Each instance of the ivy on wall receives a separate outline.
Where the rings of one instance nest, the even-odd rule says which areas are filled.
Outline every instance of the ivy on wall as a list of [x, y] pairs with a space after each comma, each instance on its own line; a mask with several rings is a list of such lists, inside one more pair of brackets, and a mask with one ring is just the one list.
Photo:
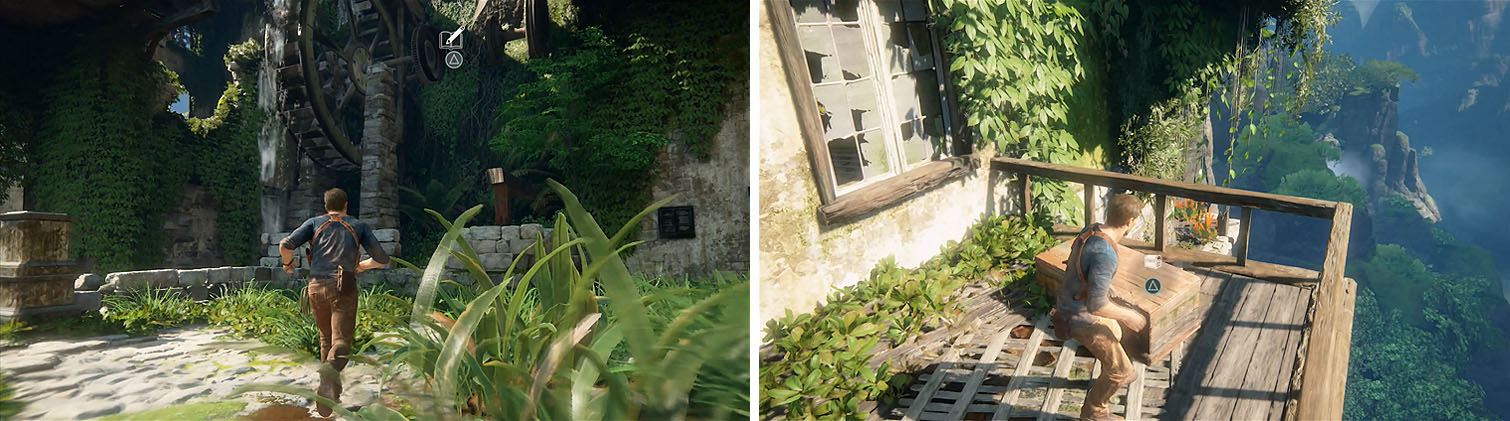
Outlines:
[[[161, 266], [168, 240], [162, 229], [165, 215], [175, 207], [185, 183], [195, 180], [203, 184], [220, 207], [216, 230], [227, 261], [250, 264], [258, 255], [256, 236], [260, 224], [256, 136], [263, 117], [255, 105], [255, 92], [230, 83], [213, 116], [204, 119], [186, 118], [166, 110], [169, 101], [182, 91], [174, 75], [160, 64], [140, 57], [134, 38], [105, 28], [82, 36], [68, 52], [68, 63], [42, 83], [38, 128], [29, 144], [27, 184], [35, 199], [34, 210], [69, 213], [79, 219], [73, 248], [76, 255], [94, 262], [97, 273]], [[228, 61], [257, 55], [254, 47], [242, 46], [226, 56]]]

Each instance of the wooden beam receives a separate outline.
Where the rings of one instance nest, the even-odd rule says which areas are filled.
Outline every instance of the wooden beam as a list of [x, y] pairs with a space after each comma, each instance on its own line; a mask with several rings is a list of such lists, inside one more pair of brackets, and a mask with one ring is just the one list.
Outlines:
[[821, 203], [825, 205], [832, 204], [836, 199], [832, 168], [814, 95], [808, 65], [798, 36], [793, 12], [788, 2], [776, 1], [765, 1], [767, 13], [770, 19], [774, 40], [778, 48], [787, 84], [806, 146]]
[[1092, 169], [1059, 165], [1006, 157], [995, 157], [991, 164], [994, 170], [1022, 173], [1079, 183], [1095, 184], [1101, 186], [1193, 199], [1198, 201], [1247, 207], [1320, 218], [1331, 218], [1336, 207], [1336, 202], [1280, 195], [1198, 184], [1179, 182]]
[[1095, 209], [1094, 205], [1095, 189], [1096, 191], [1095, 185], [1088, 183], [1084, 185], [1083, 193], [1084, 199], [1084, 225], [1087, 227], [1095, 223], [1094, 213]]
[[1351, 203], [1338, 203], [1333, 218], [1325, 257], [1318, 286], [1314, 292], [1312, 319], [1308, 321], [1310, 332], [1305, 349], [1298, 398], [1294, 411], [1294, 419], [1341, 419], [1346, 380], [1350, 341], [1353, 299], [1356, 286], [1343, 277], [1349, 238], [1352, 212]]
[[1169, 200], [1167, 196], [1163, 194], [1156, 194], [1154, 201], [1154, 220], [1155, 224], [1154, 249], [1162, 251], [1168, 248], [1166, 236], [1167, 227], [1168, 207]]
[[1219, 235], [1225, 236], [1228, 230], [1229, 222], [1228, 220], [1230, 216], [1228, 206], [1224, 205], [1218, 205], [1219, 210], [1218, 215], [1217, 227]]
[[976, 162], [972, 156], [959, 156], [929, 163], [891, 178], [870, 185], [848, 193], [818, 208], [820, 221], [825, 224], [833, 224], [845, 222], [892, 205], [953, 179], [974, 172], [977, 167]]
[[1249, 240], [1249, 233], [1251, 225], [1252, 215], [1251, 217], [1252, 208], [1246, 207], [1242, 207], [1239, 225], [1239, 231], [1234, 250], [1234, 256], [1238, 265], [1241, 266], [1247, 264], [1247, 259]]
[[1020, 190], [1021, 212], [1024, 215], [1028, 215], [1032, 213], [1032, 200], [1030, 174], [1024, 173], [1018, 173], [1018, 186]]

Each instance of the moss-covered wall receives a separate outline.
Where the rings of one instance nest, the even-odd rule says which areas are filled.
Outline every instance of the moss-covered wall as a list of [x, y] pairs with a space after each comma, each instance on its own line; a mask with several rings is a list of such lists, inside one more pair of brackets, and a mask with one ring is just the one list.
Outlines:
[[[820, 201], [788, 85], [765, 7], [759, 7], [758, 56], [756, 73], [759, 79], [760, 121], [757, 127], [760, 148], [758, 213], [761, 236], [759, 240], [760, 320], [769, 320], [787, 311], [808, 312], [835, 287], [852, 285], [864, 278], [877, 262], [891, 255], [903, 267], [915, 266], [935, 255], [949, 240], [959, 240], [982, 214], [1016, 211], [1007, 203], [1014, 194], [1008, 183], [982, 166], [974, 173], [952, 181], [876, 213], [841, 225], [819, 224], [816, 211]], [[987, 147], [974, 156], [983, 162], [995, 153]]]

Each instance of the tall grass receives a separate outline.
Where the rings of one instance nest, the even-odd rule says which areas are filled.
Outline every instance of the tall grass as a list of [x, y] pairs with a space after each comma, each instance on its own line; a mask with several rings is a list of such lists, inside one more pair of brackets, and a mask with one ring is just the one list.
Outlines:
[[[407, 327], [380, 339], [396, 347], [373, 364], [403, 365], [422, 378], [425, 391], [404, 398], [412, 402], [427, 400], [434, 403], [425, 418], [455, 418], [461, 414], [508, 420], [681, 419], [691, 416], [710, 419], [749, 418], [742, 409], [748, 402], [747, 382], [748, 306], [748, 280], [733, 282], [675, 312], [657, 313], [662, 295], [644, 295], [618, 255], [636, 243], [625, 242], [635, 226], [664, 201], [643, 210], [610, 238], [565, 187], [552, 181], [550, 185], [561, 197], [567, 211], [555, 218], [551, 238], [538, 237], [530, 252], [539, 259], [528, 268], [512, 266], [505, 272], [505, 282], [495, 285], [478, 263], [478, 256], [459, 235], [461, 228], [482, 209], [478, 205], [450, 222], [431, 211], [446, 231], [424, 271]], [[450, 324], [436, 321], [436, 296], [444, 296], [442, 274], [448, 258], [460, 261], [477, 292]], [[405, 416], [374, 404], [355, 414], [336, 408], [342, 417], [357, 419], [399, 419]], [[282, 385], [257, 385], [240, 389], [289, 392], [319, 400], [312, 392]], [[622, 345], [623, 359], [609, 357]]]

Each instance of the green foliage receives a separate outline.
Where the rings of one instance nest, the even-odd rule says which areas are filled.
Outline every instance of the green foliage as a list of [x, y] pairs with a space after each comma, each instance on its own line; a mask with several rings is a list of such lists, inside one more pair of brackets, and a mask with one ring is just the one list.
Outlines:
[[10, 419], [24, 410], [27, 404], [15, 398], [15, 389], [7, 383], [4, 377], [4, 373], [0, 371], [0, 418]]
[[1364, 64], [1353, 69], [1350, 75], [1351, 89], [1349, 94], [1354, 95], [1368, 93], [1385, 92], [1398, 87], [1401, 82], [1407, 81], [1414, 82], [1419, 78], [1412, 69], [1400, 63], [1389, 61], [1367, 60]]
[[1261, 191], [1272, 191], [1280, 185], [1284, 177], [1306, 170], [1329, 171], [1326, 162], [1340, 158], [1340, 149], [1324, 142], [1318, 142], [1309, 124], [1300, 123], [1285, 115], [1276, 114], [1262, 117], [1262, 129], [1250, 124], [1245, 133], [1241, 133], [1231, 152], [1235, 159], [1240, 157], [1231, 171], [1245, 188]]
[[181, 293], [171, 290], [142, 289], [125, 295], [109, 295], [102, 298], [103, 310], [103, 318], [107, 322], [121, 325], [127, 333], [137, 335], [151, 334], [162, 328], [176, 327], [204, 318], [203, 308]]
[[1017, 217], [987, 216], [977, 223], [963, 242], [947, 244], [939, 255], [914, 270], [899, 269], [891, 258], [881, 261], [867, 279], [854, 286], [836, 290], [812, 314], [788, 314], [767, 324], [765, 338], [779, 358], [761, 362], [761, 411], [784, 410], [787, 418], [864, 419], [857, 406], [867, 400], [890, 401], [900, 396], [910, 379], [892, 369], [888, 360], [873, 368], [868, 361], [883, 337], [890, 347], [909, 342], [925, 332], [939, 327], [963, 310], [955, 292], [968, 281], [981, 280], [1027, 292], [1023, 305], [1043, 313], [1052, 305], [1037, 284], [1024, 285], [1022, 279], [1031, 279], [1029, 270], [1006, 270], [1031, 265], [1032, 257], [1055, 244], [1052, 239], [1034, 220]]
[[[155, 62], [143, 61], [129, 43], [121, 44], [106, 30], [87, 36], [69, 53], [79, 66], [70, 66], [53, 76], [44, 92], [39, 134], [32, 144], [31, 169], [27, 182], [36, 194], [36, 209], [67, 213], [79, 218], [77, 241], [73, 241], [74, 252], [95, 262], [95, 271], [103, 272], [160, 266], [167, 241], [161, 229], [164, 215], [173, 208], [185, 183], [197, 180], [221, 207], [216, 229], [228, 261], [251, 262], [259, 255], [256, 237], [260, 224], [256, 136], [264, 117], [255, 105], [255, 91], [230, 83], [211, 117], [185, 119], [166, 110], [165, 90], [181, 92], [174, 75]], [[243, 60], [257, 52], [255, 42], [238, 45], [226, 60]]]
[[[1000, 153], [1064, 165], [1073, 162], [1098, 139], [1110, 138], [1110, 129], [1101, 123], [1072, 120], [1080, 110], [1103, 108], [1105, 103], [1084, 98], [1100, 91], [1099, 86], [1078, 86], [1105, 68], [1100, 61], [1083, 61], [1081, 57], [1103, 49], [1104, 44], [1117, 42], [1114, 36], [1127, 13], [1127, 6], [1120, 1], [1087, 3], [1045, 0], [985, 4], [960, 0], [937, 0], [933, 2], [944, 37], [942, 41], [966, 125], [981, 144], [993, 144]], [[1060, 218], [1076, 218], [1071, 195], [1062, 182], [1035, 183], [1035, 201]], [[1103, 113], [1084, 113], [1105, 119]]]
[[[1388, 308], [1375, 298], [1374, 287], [1359, 288], [1356, 304], [1343, 418], [1381, 420], [1458, 419], [1488, 419], [1492, 417], [1484, 405], [1485, 392], [1476, 384], [1461, 377], [1460, 370], [1455, 363], [1466, 361], [1466, 357], [1453, 350], [1452, 342], [1443, 343], [1439, 335], [1416, 326], [1399, 310]], [[1482, 318], [1484, 313], [1478, 313], [1474, 318]]]
[[[272, 345], [302, 352], [311, 356], [318, 356], [319, 334], [312, 315], [305, 309], [301, 309], [302, 298], [293, 291], [273, 289], [249, 285], [233, 289], [205, 305], [205, 319], [210, 325], [228, 328], [232, 337], [256, 339]], [[357, 352], [365, 350], [379, 333], [391, 330], [408, 318], [408, 301], [390, 295], [374, 287], [358, 292], [358, 309], [352, 347]]]
[[1378, 299], [1382, 308], [1397, 310], [1414, 324], [1419, 325], [1425, 320], [1422, 310], [1423, 292], [1442, 282], [1420, 261], [1403, 248], [1395, 245], [1379, 245], [1370, 259], [1351, 264], [1348, 269], [1359, 282], [1374, 292]]
[[[748, 359], [748, 281], [734, 284], [685, 308], [661, 325], [653, 315], [659, 296], [642, 296], [619, 256], [630, 229], [662, 203], [636, 214], [610, 239], [569, 190], [551, 181], [567, 212], [558, 216], [550, 238], [538, 238], [531, 253], [539, 259], [519, 276], [512, 266], [503, 278], [518, 280], [495, 285], [478, 264], [477, 254], [460, 236], [460, 229], [482, 209], [475, 206], [450, 222], [433, 213], [446, 230], [422, 275], [409, 326], [389, 336], [397, 347], [382, 357], [384, 364], [402, 364], [428, 380], [432, 394], [405, 399], [433, 399], [441, 413], [427, 416], [451, 418], [453, 408], [492, 419], [664, 419], [697, 415], [719, 420], [733, 414], [749, 417], [732, 402], [709, 402], [710, 396], [734, 397], [710, 386], [702, 396], [690, 394], [711, 363], [724, 363], [736, 372], [712, 371], [715, 375], [738, 377], [737, 371]], [[451, 258], [461, 261], [476, 290], [452, 325], [444, 328], [430, 316], [446, 263]], [[355, 419], [392, 419], [402, 414], [351, 413], [338, 409], [343, 417]], [[264, 384], [240, 390], [273, 390], [312, 395], [309, 391]], [[623, 342], [630, 358], [620, 364], [609, 359], [610, 353]], [[706, 378], [724, 388], [734, 387], [729, 381]], [[592, 263], [582, 266], [574, 256]]]
[[1303, 197], [1333, 201], [1347, 202], [1353, 204], [1355, 213], [1366, 212], [1369, 195], [1358, 183], [1356, 179], [1346, 175], [1338, 176], [1327, 170], [1305, 169], [1292, 174], [1284, 175], [1279, 183], [1272, 193], [1283, 195]]
[[1202, 121], [1192, 117], [1177, 100], [1168, 104], [1154, 106], [1146, 116], [1135, 116], [1122, 127], [1123, 135], [1118, 138], [1123, 164], [1129, 168], [1131, 174], [1162, 179], [1181, 180], [1187, 164], [1184, 157], [1185, 146], [1189, 140], [1203, 135], [1201, 125]]

